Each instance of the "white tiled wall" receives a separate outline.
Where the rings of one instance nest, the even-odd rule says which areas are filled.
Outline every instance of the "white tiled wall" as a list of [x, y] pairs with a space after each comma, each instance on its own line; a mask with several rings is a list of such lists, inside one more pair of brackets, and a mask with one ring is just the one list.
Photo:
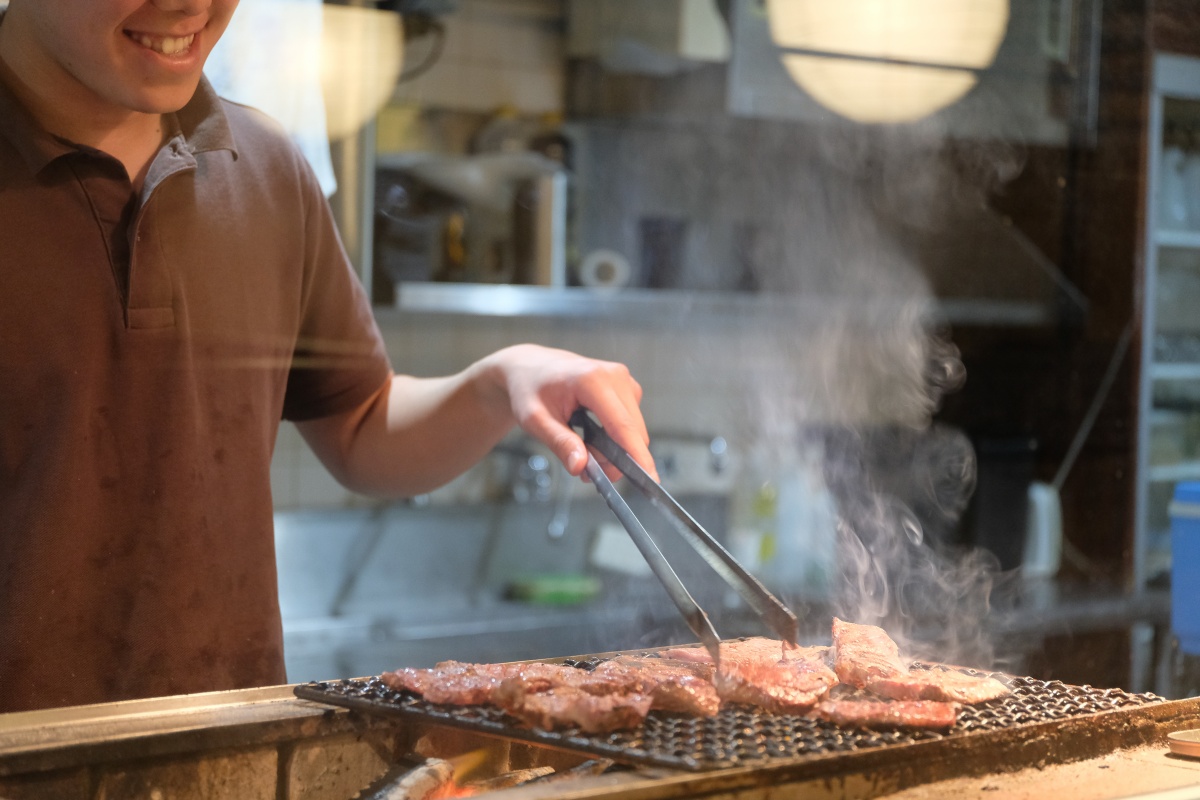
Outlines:
[[[432, 69], [415, 80], [400, 84], [396, 98], [402, 102], [416, 102], [426, 107], [454, 109], [460, 111], [490, 112], [503, 105], [509, 105], [526, 114], [562, 111], [565, 51], [561, 3], [554, 0], [463, 0], [456, 12], [444, 18], [446, 37], [442, 55]], [[429, 50], [428, 36], [412, 42], [408, 63], [410, 67]]]

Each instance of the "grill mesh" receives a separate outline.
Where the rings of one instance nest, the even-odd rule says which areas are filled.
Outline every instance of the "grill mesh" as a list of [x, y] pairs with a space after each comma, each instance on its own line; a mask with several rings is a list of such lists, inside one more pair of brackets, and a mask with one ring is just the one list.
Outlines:
[[[993, 677], [1012, 689], [1009, 695], [979, 705], [963, 706], [955, 726], [944, 733], [925, 730], [878, 730], [842, 727], [830, 722], [802, 716], [770, 714], [744, 706], [724, 706], [715, 717], [702, 718], [652, 711], [641, 728], [604, 734], [588, 734], [570, 730], [554, 732], [523, 727], [504, 712], [489, 706], [437, 706], [409, 693], [395, 691], [376, 678], [309, 683], [295, 687], [297, 697], [374, 713], [404, 714], [448, 725], [575, 750], [628, 763], [696, 771], [767, 763], [777, 759], [801, 760], [830, 754], [976, 734], [1027, 724], [1057, 721], [1164, 701], [1154, 694], [1133, 694], [1117, 689], [1102, 689], [964, 669], [965, 674]], [[583, 662], [563, 662], [584, 668], [594, 667], [599, 658]]]

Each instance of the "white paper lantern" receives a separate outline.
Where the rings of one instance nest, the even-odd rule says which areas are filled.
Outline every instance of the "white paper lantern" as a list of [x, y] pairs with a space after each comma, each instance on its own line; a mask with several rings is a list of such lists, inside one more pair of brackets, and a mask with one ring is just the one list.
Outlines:
[[321, 70], [329, 135], [335, 141], [354, 134], [375, 117], [392, 95], [403, 66], [403, 32], [401, 16], [397, 13], [364, 7], [336, 5], [325, 3], [321, 47]]
[[1009, 15], [1009, 0], [767, 0], [768, 19], [773, 39], [782, 50], [781, 60], [794, 81], [822, 105], [850, 119], [874, 123], [897, 123], [918, 120], [962, 98], [977, 82], [977, 71], [990, 66], [1006, 31]]

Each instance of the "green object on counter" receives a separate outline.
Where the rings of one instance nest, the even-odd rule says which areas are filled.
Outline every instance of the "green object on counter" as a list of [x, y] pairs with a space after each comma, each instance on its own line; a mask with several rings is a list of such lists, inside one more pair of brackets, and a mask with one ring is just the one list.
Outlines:
[[595, 577], [579, 574], [542, 574], [514, 580], [507, 588], [506, 595], [509, 599], [545, 605], [573, 605], [585, 602], [598, 595], [602, 587], [601, 581]]

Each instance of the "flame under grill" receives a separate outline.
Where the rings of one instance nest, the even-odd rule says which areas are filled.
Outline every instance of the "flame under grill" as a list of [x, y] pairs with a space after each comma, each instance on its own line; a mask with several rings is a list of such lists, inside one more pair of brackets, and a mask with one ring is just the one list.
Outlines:
[[[437, 706], [409, 693], [395, 691], [376, 678], [307, 683], [294, 688], [297, 697], [377, 714], [402, 714], [457, 727], [578, 751], [627, 763], [695, 771], [768, 764], [783, 760], [798, 761], [876, 748], [974, 736], [1028, 724], [1061, 721], [1109, 711], [1136, 708], [1165, 701], [1152, 694], [1132, 694], [1119, 689], [1101, 689], [965, 669], [968, 674], [987, 675], [1001, 681], [1013, 691], [1008, 696], [974, 706], [964, 706], [954, 727], [944, 733], [925, 730], [876, 730], [842, 727], [830, 722], [801, 716], [770, 714], [746, 707], [725, 707], [714, 717], [702, 718], [652, 711], [640, 729], [592, 735], [571, 730], [554, 732], [524, 727], [500, 710], [486, 706]], [[593, 657], [560, 662], [587, 669], [606, 659]]]

